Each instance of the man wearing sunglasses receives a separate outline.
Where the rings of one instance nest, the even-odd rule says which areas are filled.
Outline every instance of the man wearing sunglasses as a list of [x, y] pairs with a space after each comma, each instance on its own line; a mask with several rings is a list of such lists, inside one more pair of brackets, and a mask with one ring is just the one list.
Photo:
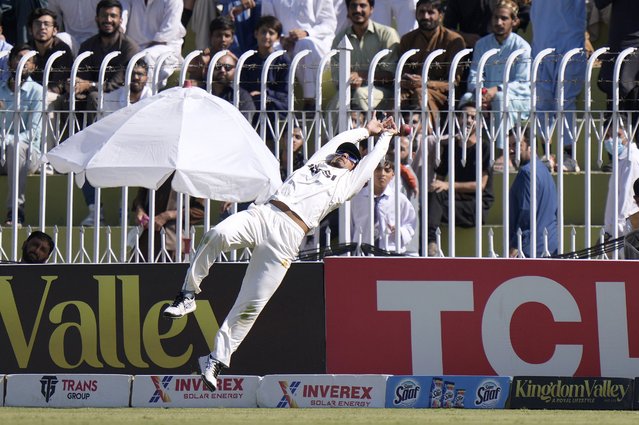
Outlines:
[[[217, 377], [222, 368], [229, 367], [231, 356], [246, 336], [259, 314], [281, 283], [292, 261], [296, 259], [303, 239], [308, 232], [319, 225], [322, 218], [358, 193], [371, 176], [376, 167], [386, 153], [392, 136], [397, 133], [397, 128], [391, 116], [382, 121], [370, 120], [365, 127], [347, 131], [335, 137], [315, 153], [304, 166], [292, 173], [270, 199], [268, 203], [257, 205], [253, 204], [246, 210], [230, 216], [206, 233], [193, 258], [182, 289], [172, 304], [163, 311], [165, 317], [177, 319], [196, 310], [195, 295], [201, 291], [200, 284], [220, 253], [247, 247], [253, 247], [253, 253], [239, 293], [234, 305], [216, 335], [214, 349], [211, 354], [200, 359], [203, 379], [210, 391], [217, 390]], [[379, 136], [374, 148], [362, 159], [355, 143], [366, 140], [371, 136]]]

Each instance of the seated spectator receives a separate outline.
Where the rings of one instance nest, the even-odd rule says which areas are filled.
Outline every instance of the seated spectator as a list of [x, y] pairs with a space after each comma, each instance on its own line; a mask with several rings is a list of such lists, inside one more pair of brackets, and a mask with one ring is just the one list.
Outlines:
[[104, 59], [111, 52], [120, 51], [121, 54], [110, 60], [105, 76], [103, 89], [106, 94], [124, 85], [126, 68], [130, 60], [140, 49], [136, 43], [122, 32], [120, 27], [122, 7], [119, 0], [101, 0], [98, 4], [95, 21], [97, 25], [98, 33], [87, 39], [80, 47], [79, 53], [90, 51], [94, 53], [82, 62], [75, 84], [75, 95], [87, 99], [86, 108], [90, 110], [98, 110], [98, 88], [99, 70]]
[[[509, 137], [509, 152], [512, 164], [518, 164], [518, 173], [509, 190], [509, 257], [517, 257], [521, 254], [527, 258], [531, 258], [531, 223], [530, 219], [531, 205], [531, 160], [532, 152], [529, 139], [529, 132], [522, 134], [519, 150], [521, 154], [517, 162], [516, 153], [517, 138], [511, 130]], [[536, 257], [540, 258], [546, 254], [553, 255], [558, 252], [557, 203], [557, 192], [554, 180], [547, 167], [538, 156], [535, 161], [536, 173], [536, 215], [535, 219], [536, 231]], [[517, 233], [521, 229], [522, 253], [519, 252], [519, 237]], [[548, 252], [545, 251], [544, 234], [547, 234]]]
[[[626, 234], [627, 227], [626, 220], [630, 219], [636, 221], [638, 220], [639, 207], [635, 201], [633, 194], [633, 185], [639, 176], [639, 150], [635, 143], [629, 143], [628, 135], [622, 121], [620, 119], [618, 133], [613, 138], [614, 130], [610, 119], [607, 124], [604, 143], [605, 148], [612, 156], [616, 148], [618, 157], [617, 168], [613, 167], [612, 174], [610, 175], [604, 215], [604, 227], [607, 234], [615, 237], [615, 228], [618, 236]], [[615, 208], [614, 199], [615, 189], [618, 195], [617, 211], [615, 217]], [[618, 180], [618, 185], [616, 189], [614, 179], [616, 173]]]
[[276, 17], [267, 15], [260, 18], [257, 25], [256, 35], [258, 46], [257, 54], [249, 57], [244, 63], [241, 80], [241, 86], [251, 94], [256, 108], [260, 108], [262, 95], [266, 95], [266, 106], [268, 110], [284, 111], [288, 110], [288, 84], [290, 60], [287, 55], [277, 57], [271, 64], [268, 70], [266, 92], [261, 92], [262, 71], [267, 57], [274, 52], [282, 31], [282, 24]]
[[[213, 75], [212, 94], [221, 98], [233, 104], [234, 102], [233, 84], [237, 61], [237, 57], [230, 52], [220, 58], [216, 64]], [[247, 90], [240, 87], [239, 94], [238, 109], [241, 111], [253, 111], [255, 108], [253, 99]]]
[[[177, 198], [178, 194], [171, 188], [172, 176], [156, 191], [155, 195], [154, 240], [154, 252], [156, 257], [161, 254], [161, 230], [164, 229], [165, 235], [165, 247], [169, 256], [172, 261], [176, 260], [175, 255], [177, 247], [176, 232], [177, 204]], [[139, 247], [143, 257], [148, 262], [152, 262], [152, 259], [148, 258], [148, 226], [150, 219], [148, 215], [149, 209], [149, 190], [144, 188], [139, 188], [137, 195], [133, 202], [133, 208], [136, 224], [145, 228], [139, 238]], [[196, 224], [201, 223], [204, 217], [204, 205], [203, 200], [196, 198], [190, 198], [190, 224]]]
[[74, 60], [74, 56], [69, 46], [57, 37], [58, 29], [57, 17], [55, 13], [48, 9], [39, 8], [34, 10], [29, 19], [29, 30], [33, 38], [29, 45], [38, 52], [35, 57], [36, 68], [31, 77], [37, 82], [42, 85], [44, 76], [43, 73], [47, 62], [52, 54], [58, 51], [62, 51], [65, 53], [54, 62], [49, 75], [49, 82], [47, 86], [47, 107], [56, 101], [57, 106], [61, 106], [65, 95], [67, 94], [66, 85]]
[[[482, 148], [483, 157], [481, 165], [476, 162], [477, 139], [475, 121], [476, 109], [474, 104], [470, 103], [463, 106], [458, 116], [467, 138], [466, 143], [466, 163], [462, 163], [463, 144], [461, 135], [457, 134], [454, 141], [455, 182], [445, 180], [449, 173], [448, 165], [449, 161], [448, 146], [441, 149], [441, 159], [438, 166], [435, 170], [435, 179], [430, 185], [428, 196], [429, 207], [428, 212], [428, 256], [438, 256], [439, 248], [436, 242], [436, 230], [443, 223], [448, 223], [449, 193], [452, 184], [455, 190], [454, 196], [455, 226], [469, 228], [478, 225], [475, 220], [476, 205], [477, 201], [475, 194], [478, 182], [476, 180], [476, 167], [481, 166], [482, 172], [482, 179], [480, 183], [482, 190], [482, 197], [483, 219], [494, 202], [492, 183], [492, 170], [490, 166], [490, 155], [488, 144], [484, 142]], [[448, 143], [454, 143], [450, 139]]]
[[[499, 53], [493, 56], [485, 65], [483, 78], [482, 111], [503, 111], [503, 84], [506, 62], [511, 53], [519, 49], [525, 49], [526, 53], [520, 56], [510, 69], [508, 89], [509, 119], [507, 123], [507, 132], [517, 123], [527, 119], [530, 111], [530, 45], [521, 37], [512, 31], [519, 22], [517, 4], [512, 0], [501, 0], [494, 9], [492, 20], [493, 33], [481, 38], [477, 43], [473, 51], [473, 57], [468, 82], [468, 92], [464, 94], [460, 100], [460, 104], [473, 100], [478, 104], [475, 94], [478, 79], [477, 70], [480, 59], [485, 53], [494, 48], [499, 49]], [[497, 138], [497, 148], [504, 150], [504, 132]], [[501, 126], [501, 115], [493, 115], [493, 125]]]
[[137, 102], [142, 99], [152, 96], [152, 91], [148, 84], [148, 66], [144, 59], [139, 59], [136, 63], [132, 71], [131, 83], [128, 89], [124, 86], [105, 94], [104, 99], [104, 110], [108, 112], [113, 112]]
[[262, 14], [275, 16], [282, 22], [284, 35], [280, 38], [281, 46], [293, 57], [302, 50], [308, 49], [312, 52], [302, 60], [296, 69], [296, 77], [302, 87], [302, 92], [304, 100], [304, 108], [308, 110], [314, 110], [315, 108], [317, 74], [320, 61], [329, 51], [336, 31], [336, 19], [333, 2], [329, 1], [303, 0], [262, 0]]
[[[65, 32], [59, 32], [59, 38], [65, 42], [72, 50], [76, 56], [82, 43], [95, 34], [95, 18], [100, 0], [48, 0], [48, 9], [55, 13], [60, 17], [62, 26]], [[130, 5], [130, 0], [120, 0], [122, 8], [120, 28], [122, 32], [126, 32], [126, 27]]]
[[160, 87], [164, 87], [170, 75], [182, 65], [183, 59], [181, 55], [181, 49], [186, 31], [180, 22], [183, 9], [183, 0], [163, 0], [145, 1], [137, 0], [132, 2], [126, 34], [146, 53], [147, 62], [152, 73], [160, 56], [165, 53], [173, 54], [163, 62], [161, 69], [158, 83]]
[[[3, 15], [0, 9], [0, 52], [6, 51], [10, 51], [13, 46], [8, 42], [6, 40], [3, 34], [3, 25], [2, 23], [3, 19]], [[6, 81], [10, 75], [8, 63], [8, 56], [3, 56], [5, 57], [0, 58], [0, 81]]]
[[[9, 64], [12, 75], [7, 82], [0, 82], [0, 111], [20, 111], [20, 129], [15, 129], [14, 124], [14, 112], [4, 112], [0, 113], [1, 128], [5, 130], [3, 143], [6, 147], [6, 173], [8, 177], [7, 218], [4, 224], [8, 226], [14, 225], [21, 227], [24, 221], [25, 191], [27, 174], [34, 172], [38, 169], [41, 146], [41, 132], [43, 88], [30, 77], [35, 68], [35, 60], [32, 56], [24, 66], [20, 82], [16, 81], [16, 71], [20, 59], [31, 51], [31, 47], [27, 44], [22, 44], [13, 47], [9, 56]], [[18, 167], [18, 189], [17, 194], [13, 192], [13, 179], [15, 167]], [[14, 95], [15, 83], [20, 84], [20, 106], [16, 105]], [[17, 222], [13, 218], [13, 200], [16, 196], [18, 201]], [[14, 161], [16, 148], [18, 152], [18, 164]], [[18, 130], [18, 142], [16, 146], [15, 134]]]
[[51, 254], [55, 248], [55, 244], [52, 238], [46, 233], [39, 231], [33, 231], [24, 242], [22, 246], [22, 258], [20, 262], [30, 264], [42, 264], [47, 262]]
[[[394, 185], [391, 184], [395, 176], [395, 167], [393, 159], [382, 161], [376, 168], [373, 175], [374, 214], [373, 219], [373, 245], [379, 248], [400, 253], [405, 252], [408, 245], [414, 236], [417, 223], [417, 216], [413, 206], [404, 194], [395, 192]], [[369, 242], [368, 233], [371, 226], [370, 205], [370, 183], [351, 199], [351, 233], [354, 241]], [[399, 225], [396, 221], [396, 197], [399, 197], [400, 218]], [[399, 232], [400, 246], [396, 247], [396, 236]]]
[[[406, 110], [428, 108], [434, 122], [439, 110], [446, 110], [448, 106], [449, 76], [450, 65], [455, 55], [466, 47], [461, 36], [455, 32], [442, 27], [441, 22], [444, 10], [441, 0], [418, 0], [416, 8], [416, 17], [418, 24], [418, 28], [406, 34], [401, 38], [398, 53], [398, 58], [410, 50], [416, 48], [420, 51], [411, 57], [404, 67], [402, 78], [402, 96], [401, 109]], [[438, 49], [445, 49], [445, 52], [434, 61], [428, 75], [428, 104], [423, 106], [422, 97], [422, 70], [424, 62], [428, 55]], [[461, 67], [457, 67], [455, 83], [459, 83], [461, 74]], [[433, 128], [431, 122], [429, 128]]]
[[[443, 21], [445, 27], [457, 32], [463, 37], [467, 47], [473, 48], [478, 40], [491, 32], [492, 28], [492, 17], [496, 1], [458, 0], [447, 0], [446, 11]], [[529, 0], [517, 0], [517, 4], [519, 8], [519, 21], [514, 30], [515, 32], [520, 28], [525, 31], [529, 23]]]
[[202, 53], [193, 59], [189, 65], [189, 71], [190, 79], [196, 83], [200, 88], [206, 88], [207, 79], [208, 66], [214, 54], [224, 50], [230, 49], [234, 38], [234, 25], [232, 20], [227, 16], [219, 16], [210, 22], [209, 29], [209, 47], [205, 48]]
[[[337, 34], [333, 41], [332, 49], [336, 49], [344, 37], [348, 37], [353, 47], [351, 54], [351, 75], [350, 79], [351, 91], [351, 108], [361, 110], [368, 110], [368, 91], [369, 83], [374, 84], [372, 107], [389, 110], [392, 106], [394, 73], [397, 60], [397, 48], [399, 44], [399, 36], [393, 28], [375, 22], [370, 18], [374, 10], [375, 0], [346, 0], [348, 18], [352, 24]], [[367, 82], [370, 64], [374, 56], [383, 49], [390, 49], [391, 53], [382, 59], [383, 62], [378, 65], [374, 82]], [[331, 110], [336, 107], [338, 99], [337, 93], [331, 103]], [[334, 60], [333, 65], [334, 75], [339, 67], [338, 60]]]

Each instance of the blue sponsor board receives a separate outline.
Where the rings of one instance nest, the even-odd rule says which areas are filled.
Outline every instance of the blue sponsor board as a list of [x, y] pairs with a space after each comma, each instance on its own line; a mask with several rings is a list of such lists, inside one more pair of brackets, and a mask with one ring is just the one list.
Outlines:
[[455, 408], [478, 409], [503, 409], [509, 394], [510, 386], [510, 377], [474, 376], [421, 376], [400, 375], [388, 377], [386, 385], [385, 407], [390, 408]]

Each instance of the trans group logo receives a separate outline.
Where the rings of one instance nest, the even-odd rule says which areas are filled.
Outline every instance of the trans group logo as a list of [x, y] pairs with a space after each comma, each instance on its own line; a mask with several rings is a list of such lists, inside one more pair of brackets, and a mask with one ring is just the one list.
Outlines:
[[168, 393], [165, 391], [168, 387], [174, 376], [165, 376], [160, 380], [160, 376], [151, 376], [151, 379], [155, 387], [155, 391], [148, 403], [157, 403], [161, 399], [165, 403], [171, 402], [171, 399]]
[[394, 392], [395, 396], [393, 400], [393, 405], [400, 407], [413, 407], [418, 399], [421, 388], [415, 381], [410, 380], [406, 380], [399, 383], [396, 387]]
[[295, 394], [301, 384], [301, 381], [292, 381], [289, 386], [288, 381], [279, 381], [280, 387], [283, 393], [283, 395], [276, 407], [281, 408], [289, 407], [291, 408], [295, 408], [299, 407], [294, 397]]
[[56, 384], [59, 382], [57, 376], [49, 375], [45, 375], [40, 379], [41, 387], [41, 393], [44, 397], [47, 403], [49, 402], [51, 398], [54, 394], [56, 389]]

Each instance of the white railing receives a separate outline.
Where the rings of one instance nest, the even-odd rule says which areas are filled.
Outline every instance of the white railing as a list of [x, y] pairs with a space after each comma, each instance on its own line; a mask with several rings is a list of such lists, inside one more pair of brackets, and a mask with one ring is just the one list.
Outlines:
[[[482, 70], [488, 66], [505, 66], [503, 82], [504, 101], [501, 110], [484, 111], [478, 101], [478, 145], [476, 161], [480, 164], [484, 147], [489, 149], [491, 161], [495, 160], [498, 137], [510, 128], [517, 136], [529, 129], [533, 138], [539, 137], [543, 141], [540, 152], [536, 143], [532, 144], [533, 153], [541, 156], [555, 154], [559, 165], [556, 175], [557, 188], [559, 252], [585, 248], [601, 240], [603, 221], [592, 216], [601, 217], [604, 206], [598, 193], [593, 194], [593, 178], [607, 181], [608, 176], [593, 170], [592, 161], [601, 166], [604, 123], [609, 114], [614, 134], [622, 125], [632, 140], [637, 130], [631, 111], [619, 110], [619, 68], [628, 55], [635, 54], [635, 49], [627, 49], [617, 57], [614, 74], [612, 108], [610, 112], [593, 108], [592, 84], [597, 60], [608, 49], [599, 49], [590, 58], [583, 77], [584, 93], [583, 108], [567, 111], [562, 79], [559, 83], [556, 111], [537, 111], [536, 102], [537, 70], [542, 61], [557, 61], [562, 75], [569, 63], [579, 57], [581, 50], [577, 49], [560, 58], [548, 48], [529, 61], [531, 94], [529, 117], [513, 121], [507, 98], [510, 70], [523, 51], [514, 52], [504, 63], [487, 63], [498, 52], [489, 50], [480, 60], [475, 95], [478, 99], [486, 82]], [[331, 51], [318, 67], [316, 84], [318, 100], [315, 110], [296, 110], [295, 69], [307, 51], [300, 52], [291, 62], [287, 111], [267, 111], [265, 97], [253, 110], [243, 111], [261, 138], [273, 140], [273, 153], [279, 160], [281, 143], [286, 143], [287, 160], [283, 167], [287, 175], [294, 171], [292, 136], [293, 129], [299, 126], [304, 137], [303, 158], [307, 158], [325, 142], [342, 130], [361, 124], [359, 113], [350, 109], [350, 45], [346, 39], [337, 50]], [[28, 225], [51, 232], [56, 240], [65, 244], [64, 249], [57, 249], [50, 262], [83, 262], [142, 261], [135, 236], [132, 248], [126, 245], [133, 225], [130, 221], [128, 188], [122, 188], [119, 205], [105, 205], [109, 210], [119, 209], [119, 220], [109, 224], [119, 227], [119, 232], [100, 224], [100, 209], [95, 210], [95, 225], [90, 237], [73, 212], [83, 210], [83, 200], [78, 201], [72, 174], [66, 180], [66, 199], [63, 193], [51, 194], [45, 164], [41, 164], [39, 180], [39, 200], [27, 199], [26, 208], [40, 213], [26, 215], [38, 220]], [[426, 256], [429, 176], [433, 174], [426, 165], [439, 164], [443, 140], [465, 132], [462, 122], [465, 118], [458, 110], [456, 100], [459, 89], [453, 82], [459, 66], [466, 66], [472, 49], [465, 49], [457, 54], [450, 65], [436, 62], [443, 50], [434, 51], [425, 61], [422, 92], [423, 105], [427, 105], [429, 72], [433, 67], [450, 66], [448, 109], [439, 113], [425, 109], [409, 111], [400, 109], [402, 68], [417, 51], [410, 51], [399, 59], [395, 72], [393, 109], [384, 112], [393, 115], [398, 123], [411, 125], [410, 146], [416, 148], [430, 136], [436, 138], [434, 153], [424, 147], [418, 162], [425, 165], [415, 171], [419, 178], [420, 232], [415, 235], [421, 247], [414, 255]], [[19, 90], [15, 95], [15, 109], [0, 111], [13, 120], [3, 119], [4, 127], [0, 129], [1, 147], [0, 158], [6, 158], [7, 143], [29, 114], [42, 114], [42, 153], [47, 151], [47, 140], [54, 139], [56, 144], [85, 127], [93, 116], [100, 117], [112, 110], [104, 101], [103, 82], [111, 59], [120, 53], [116, 52], [106, 57], [100, 68], [97, 111], [77, 110], [75, 96], [69, 96], [67, 110], [46, 110], [46, 90], [40, 111], [21, 111]], [[438, 252], [454, 257], [457, 253], [456, 241], [462, 240], [475, 249], [462, 255], [508, 257], [509, 239], [508, 218], [510, 174], [507, 159], [501, 179], [494, 175], [493, 185], [502, 207], [500, 212], [492, 210], [487, 224], [470, 231], [455, 227], [454, 203], [449, 203], [450, 225], [438, 232]], [[567, 190], [562, 166], [564, 137], [571, 137], [573, 158], [577, 158], [578, 147], [583, 153], [582, 172], [570, 175], [572, 186]], [[13, 225], [10, 239], [0, 229], [0, 260], [19, 260], [19, 226]], [[177, 240], [190, 240], [190, 252], [203, 233], [202, 225], [193, 231], [181, 209], [179, 215], [187, 227], [177, 226]], [[531, 186], [531, 252], [535, 255], [537, 245], [548, 243], [536, 237], [536, 187]], [[340, 212], [339, 243], [351, 241], [349, 209], [346, 205]], [[256, 52], [250, 51], [240, 57], [233, 84], [235, 106], [238, 102], [244, 61]], [[153, 220], [150, 220], [149, 261], [171, 261], [163, 244], [160, 254], [154, 251]], [[70, 72], [70, 93], [74, 92], [75, 78], [83, 60], [93, 53], [87, 52], [77, 57]], [[48, 219], [47, 211], [64, 203], [66, 209], [65, 222]], [[333, 72], [337, 87], [325, 87], [328, 66], [337, 56], [339, 65]], [[206, 201], [204, 229], [219, 221], [215, 210]], [[566, 212], [565, 204], [573, 204], [583, 197], [583, 214], [576, 218]], [[214, 65], [226, 52], [219, 52], [213, 56], [204, 84], [211, 91]], [[390, 52], [382, 51], [372, 60], [368, 81], [373, 82], [377, 67]], [[477, 187], [476, 222], [488, 221], [483, 215], [481, 185]], [[180, 84], [188, 78], [188, 66], [199, 51], [187, 55], [179, 74]], [[455, 173], [454, 144], [448, 144], [449, 176], [453, 180]], [[128, 93], [134, 63], [142, 56], [136, 54], [126, 69], [125, 87]], [[156, 68], [149, 74], [149, 84], [157, 93], [159, 76]], [[48, 81], [50, 69], [59, 57], [60, 52], [49, 59], [44, 71], [44, 82]], [[372, 117], [373, 83], [368, 87], [369, 108], [365, 112], [367, 120]], [[337, 108], [333, 110], [322, 109], [322, 103], [329, 104], [331, 91], [335, 92]], [[281, 52], [274, 52], [266, 61], [261, 76], [265, 78], [268, 68]], [[12, 221], [17, 224], [18, 201], [14, 198], [11, 202], [13, 214]], [[311, 247], [320, 248], [320, 229], [316, 229]], [[618, 200], [618, 174], [613, 171], [614, 195]], [[7, 180], [17, 192], [17, 171]], [[372, 241], [373, 229], [365, 229], [363, 241]], [[613, 170], [617, 170], [620, 160], [615, 150], [612, 159]], [[105, 198], [99, 188], [96, 192], [96, 206]], [[183, 259], [187, 255], [177, 243], [177, 258]], [[245, 253], [230, 253], [229, 259], [246, 258]], [[534, 162], [540, 160], [533, 154], [532, 181], [536, 181]], [[27, 59], [22, 59], [17, 71], [20, 75]], [[179, 205], [188, 204], [188, 198], [179, 197]], [[402, 165], [397, 154], [395, 161], [396, 171]], [[396, 179], [394, 190], [401, 191], [400, 180]], [[391, 144], [399, 152], [399, 137]], [[412, 124], [412, 117], [422, 123], [421, 128]], [[456, 192], [451, 184], [449, 195], [453, 200]], [[155, 214], [151, 191], [151, 217]], [[476, 180], [481, 181], [481, 170], [477, 169]], [[501, 230], [501, 242], [494, 237]], [[615, 226], [613, 238], [619, 236]], [[369, 213], [373, 213], [372, 198]], [[569, 243], [563, 242], [568, 233]], [[265, 91], [266, 81], [260, 87]]]

